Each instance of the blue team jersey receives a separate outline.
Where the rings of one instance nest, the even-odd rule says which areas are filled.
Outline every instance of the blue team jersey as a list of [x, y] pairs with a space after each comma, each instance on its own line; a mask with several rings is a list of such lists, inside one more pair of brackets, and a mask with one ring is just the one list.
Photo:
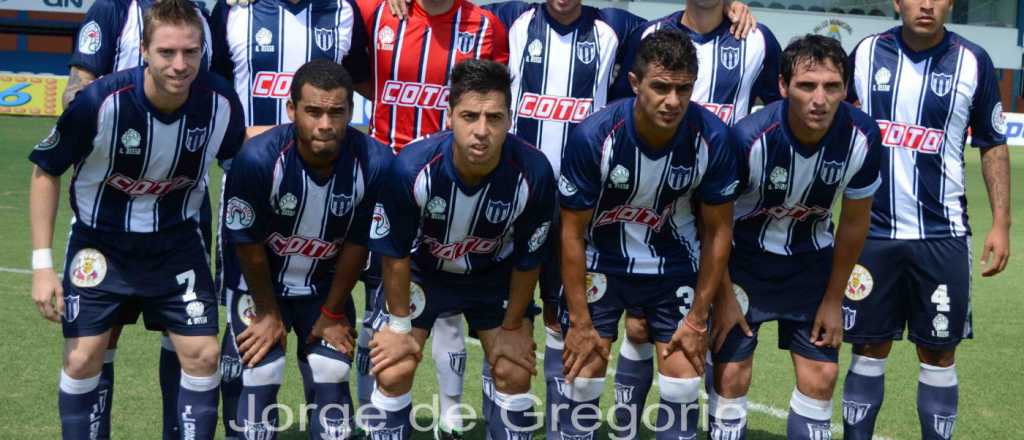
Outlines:
[[207, 171], [215, 159], [224, 160], [232, 158], [242, 143], [244, 130], [240, 104], [230, 85], [219, 77], [201, 70], [191, 86], [187, 100], [174, 114], [163, 114], [156, 110], [145, 96], [143, 66], [104, 76], [81, 91], [61, 116], [48, 137], [35, 147], [29, 158], [45, 172], [57, 176], [74, 166], [70, 187], [70, 200], [76, 223], [96, 230], [115, 232], [157, 232], [198, 217], [207, 187]]
[[495, 13], [508, 29], [510, 54], [509, 67], [513, 75], [513, 133], [539, 147], [549, 159], [556, 175], [559, 171], [563, 148], [570, 132], [579, 122], [606, 105], [617, 55], [624, 39], [631, 30], [642, 23], [643, 19], [621, 9], [583, 6], [581, 14], [572, 24], [563, 25], [550, 16], [544, 4], [510, 1], [483, 6]]
[[944, 39], [935, 47], [918, 53], [905, 46], [901, 38], [901, 26], [861, 40], [851, 57], [853, 75], [848, 97], [852, 101], [859, 100], [862, 108], [878, 122], [885, 150], [881, 164], [883, 183], [874, 200], [870, 237], [885, 239], [921, 239], [969, 236], [963, 156], [967, 130], [971, 129], [973, 147], [983, 148], [1006, 143], [1006, 128], [996, 75], [991, 59], [983, 49], [947, 29]]
[[689, 105], [674, 137], [664, 149], [656, 150], [644, 144], [636, 132], [633, 113], [635, 98], [616, 101], [587, 119], [575, 129], [570, 137], [563, 160], [559, 189], [562, 207], [574, 210], [594, 210], [587, 232], [587, 266], [590, 271], [616, 275], [658, 275], [685, 276], [697, 273], [699, 258], [699, 245], [692, 203], [720, 204], [735, 200], [738, 178], [735, 148], [727, 127], [715, 115], [698, 105]]
[[[223, 217], [226, 245], [259, 243], [265, 244], [274, 292], [281, 296], [327, 295], [332, 281], [337, 256], [345, 240], [366, 247], [374, 197], [392, 158], [391, 151], [354, 128], [348, 127], [331, 175], [324, 178], [311, 173], [299, 153], [294, 124], [284, 124], [273, 128], [248, 142], [233, 164], [227, 178]], [[247, 289], [236, 258], [226, 258], [224, 271], [225, 287], [242, 290]]]
[[484, 181], [473, 187], [464, 185], [457, 174], [453, 160], [454, 137], [450, 131], [444, 131], [406, 146], [392, 164], [376, 206], [370, 234], [372, 251], [389, 257], [402, 258], [411, 255], [414, 269], [419, 276], [467, 284], [507, 285], [511, 269], [526, 271], [537, 268], [544, 259], [548, 249], [548, 237], [555, 212], [555, 183], [551, 167], [541, 152], [513, 135], [508, 135], [502, 149], [499, 165]]
[[734, 244], [737, 252], [757, 251], [783, 255], [791, 255], [827, 249], [833, 245], [832, 205], [840, 195], [852, 199], [871, 197], [880, 185], [879, 164], [882, 153], [878, 128], [869, 116], [847, 103], [841, 103], [829, 130], [817, 145], [803, 145], [793, 136], [788, 123], [788, 99], [770, 105], [739, 122], [733, 130], [739, 149], [739, 157], [748, 159], [741, 166], [741, 194], [735, 204]]
[[[143, 31], [143, 16], [155, 0], [97, 0], [88, 10], [76, 40], [75, 49], [68, 65], [84, 69], [98, 77], [122, 70], [133, 68], [144, 64], [141, 51]], [[196, 9], [203, 21], [204, 31], [203, 69], [210, 64], [211, 58], [211, 33], [206, 17], [206, 11], [196, 4]]]
[[[351, 0], [301, 0], [296, 3], [286, 0], [261, 0], [249, 6], [229, 6], [223, 1], [217, 2], [211, 18], [214, 49], [213, 69], [233, 82], [244, 108], [247, 126], [258, 125], [276, 125], [290, 122], [286, 109], [293, 74], [304, 64], [313, 59], [323, 58], [348, 64], [353, 55], [366, 64], [366, 42], [362, 22]], [[358, 69], [347, 69], [351, 72], [364, 72], [364, 64]], [[356, 83], [365, 78], [354, 78]]]
[[781, 51], [779, 44], [773, 34], [761, 23], [743, 40], [736, 39], [730, 32], [731, 21], [725, 20], [717, 28], [706, 34], [700, 34], [681, 24], [684, 11], [680, 11], [657, 20], [650, 21], [633, 31], [626, 42], [621, 68], [612, 87], [611, 99], [634, 96], [628, 80], [628, 74], [632, 68], [642, 39], [659, 29], [665, 28], [678, 30], [688, 34], [696, 48], [699, 68], [691, 100], [700, 103], [717, 115], [729, 126], [747, 116], [756, 96], [766, 104], [781, 99], [778, 88], [779, 62]]

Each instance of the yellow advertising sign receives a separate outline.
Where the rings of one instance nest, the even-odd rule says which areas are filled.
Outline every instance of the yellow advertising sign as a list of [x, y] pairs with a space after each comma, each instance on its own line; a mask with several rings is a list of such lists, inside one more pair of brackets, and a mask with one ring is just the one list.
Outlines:
[[67, 77], [28, 75], [16, 75], [0, 74], [0, 114], [11, 115], [38, 116], [59, 116], [63, 109], [60, 101], [67, 83]]

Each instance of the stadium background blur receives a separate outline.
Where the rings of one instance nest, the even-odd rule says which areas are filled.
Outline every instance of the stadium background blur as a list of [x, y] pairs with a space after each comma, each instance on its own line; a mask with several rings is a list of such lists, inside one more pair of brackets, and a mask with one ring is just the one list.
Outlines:
[[[30, 246], [27, 206], [30, 163], [25, 159], [34, 144], [46, 135], [60, 111], [68, 61], [85, 11], [92, 0], [0, 0], [0, 239], [0, 302], [0, 329], [3, 333], [0, 356], [0, 439], [49, 439], [59, 437], [60, 426], [56, 409], [56, 381], [62, 344], [59, 327], [40, 318], [30, 299], [31, 272], [28, 268]], [[1012, 438], [1024, 430], [1024, 420], [1017, 415], [1024, 382], [1018, 375], [1024, 358], [1024, 338], [1020, 338], [1024, 299], [1015, 289], [1024, 284], [1024, 272], [1013, 268], [993, 279], [974, 278], [974, 319], [977, 338], [959, 348], [960, 383], [970, 391], [962, 393], [956, 437], [967, 439]], [[1024, 61], [1024, 0], [956, 0], [949, 27], [977, 42], [992, 56], [998, 75], [1011, 147], [1024, 147], [1024, 77], [1020, 74]], [[783, 45], [795, 36], [814, 32], [838, 38], [848, 51], [863, 37], [897, 25], [890, 0], [757, 0], [748, 2], [758, 20], [771, 28]], [[118, 395], [113, 412], [114, 439], [159, 438], [160, 403], [157, 381], [157, 335], [136, 325], [128, 330], [119, 350]], [[763, 329], [757, 356], [749, 426], [751, 439], [783, 439], [792, 367], [785, 353], [774, 348], [774, 324]], [[916, 368], [911, 345], [897, 344], [887, 372], [886, 403], [875, 432], [886, 438], [919, 438], [915, 399]], [[978, 155], [970, 150], [966, 156], [970, 213], [977, 237], [985, 234], [991, 221]], [[681, 7], [681, 2], [628, 2], [584, 1], [588, 5], [621, 7], [649, 19], [666, 15]], [[481, 349], [470, 342], [465, 403], [479, 409]], [[420, 368], [413, 402], [431, 403], [434, 390], [432, 364]], [[290, 369], [279, 400], [297, 411], [302, 398], [297, 370]], [[70, 210], [62, 200], [53, 247], [64, 248]], [[1012, 175], [1018, 182], [1024, 167], [1024, 149], [1011, 148]], [[357, 100], [354, 125], [365, 125], [372, 108], [366, 100]], [[1024, 255], [1021, 225], [1011, 235], [1013, 261]], [[1019, 189], [1013, 192], [1013, 219], [1024, 218], [1024, 197]], [[287, 439], [307, 438], [296, 424], [278, 438]], [[479, 419], [467, 438], [484, 439]], [[834, 426], [841, 427], [839, 399], [835, 399]], [[543, 395], [543, 377], [534, 379], [534, 394]], [[842, 350], [840, 371], [845, 373], [850, 351]], [[976, 268], [982, 240], [974, 240]], [[537, 325], [536, 341], [543, 347], [542, 329]], [[214, 193], [219, 193], [219, 176], [213, 176]], [[602, 402], [613, 402], [610, 386]], [[355, 292], [360, 311], [363, 294]], [[214, 0], [205, 1], [211, 10]]]

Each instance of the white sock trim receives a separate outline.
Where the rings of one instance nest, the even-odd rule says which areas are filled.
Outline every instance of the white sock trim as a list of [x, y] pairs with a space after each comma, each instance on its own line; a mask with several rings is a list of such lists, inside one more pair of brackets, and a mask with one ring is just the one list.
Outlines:
[[168, 335], [162, 335], [160, 340], [161, 346], [163, 350], [174, 352], [176, 351], [170, 338]]
[[546, 333], [545, 341], [546, 347], [550, 348], [554, 350], [564, 350], [564, 341], [563, 337], [560, 332], [549, 328], [545, 326], [545, 335]]
[[104, 363], [113, 363], [115, 359], [116, 355], [116, 349], [108, 349], [105, 351], [104, 358]]
[[219, 386], [221, 379], [220, 373], [216, 372], [212, 375], [204, 377], [198, 377], [189, 375], [182, 369], [180, 373], [181, 375], [180, 384], [181, 388], [197, 392], [206, 392], [214, 390]]
[[650, 343], [635, 344], [627, 338], [622, 343], [620, 347], [620, 356], [633, 361], [645, 361], [653, 358], [654, 352], [654, 345]]
[[411, 405], [411, 392], [398, 396], [393, 397], [384, 395], [378, 388], [375, 388], [371, 396], [371, 404], [380, 409], [389, 412], [397, 412]]
[[794, 388], [790, 403], [790, 409], [801, 416], [818, 421], [830, 421], [832, 413], [832, 404], [831, 400], [820, 400], [812, 398], [801, 393], [798, 389]]
[[727, 398], [716, 395], [713, 400], [709, 395], [709, 411], [716, 419], [723, 420], [745, 420], [747, 416], [748, 401], [747, 396], [742, 396], [734, 398]]
[[493, 399], [495, 404], [508, 411], [514, 411], [519, 412], [526, 411], [534, 405], [534, 398], [528, 393], [509, 394], [495, 390]]
[[849, 371], [863, 376], [874, 377], [879, 377], [884, 375], [887, 358], [883, 358], [879, 359], [861, 355], [853, 354]]
[[72, 378], [62, 369], [60, 373], [59, 386], [60, 390], [64, 393], [78, 395], [88, 393], [96, 389], [100, 379], [100, 374], [84, 379], [76, 379]]
[[958, 381], [955, 364], [948, 367], [941, 367], [920, 363], [919, 382], [934, 387], [940, 387], [944, 388], [956, 386]]
[[566, 397], [572, 401], [581, 403], [591, 401], [599, 398], [603, 391], [604, 384], [606, 379], [604, 377], [598, 378], [581, 378], [577, 377], [572, 384], [566, 384]]
[[676, 378], [658, 374], [658, 385], [660, 389], [660, 398], [671, 403], [687, 403], [696, 402], [698, 399], [701, 381], [701, 377], [689, 378]]

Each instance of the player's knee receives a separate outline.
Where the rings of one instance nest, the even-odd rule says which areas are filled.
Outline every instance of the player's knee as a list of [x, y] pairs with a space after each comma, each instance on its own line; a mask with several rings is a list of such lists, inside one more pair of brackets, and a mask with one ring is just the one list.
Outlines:
[[281, 356], [269, 361], [265, 359], [254, 367], [250, 368], [246, 368], [243, 372], [243, 384], [246, 386], [256, 386], [279, 385], [283, 382], [285, 362], [285, 357]]
[[798, 389], [804, 394], [815, 399], [826, 400], [831, 399], [838, 375], [838, 363], [822, 362], [816, 362], [812, 364], [803, 365], [796, 371], [797, 375]]
[[220, 348], [215, 338], [204, 338], [203, 342], [192, 348], [184, 351], [179, 350], [179, 356], [183, 370], [190, 374], [206, 376], [217, 370], [220, 358]]
[[646, 320], [642, 317], [629, 316], [628, 313], [625, 322], [626, 337], [635, 344], [639, 344], [650, 343], [650, 335], [647, 326]]
[[104, 357], [104, 350], [88, 350], [81, 348], [77, 348], [66, 352], [63, 367], [66, 374], [72, 378], [77, 379], [81, 379], [91, 377], [99, 374], [102, 368]]
[[313, 353], [306, 357], [311, 368], [314, 382], [319, 383], [341, 383], [346, 381], [348, 377], [350, 367], [350, 363], [336, 358], [330, 357], [317, 353]]
[[524, 393], [529, 391], [531, 382], [531, 377], [530, 372], [521, 366], [512, 362], [502, 358], [497, 362], [492, 370], [492, 374], [495, 382], [495, 387], [500, 391], [506, 393]]
[[955, 361], [955, 350], [936, 350], [920, 346], [918, 346], [917, 351], [920, 362], [928, 365], [940, 367], [948, 367], [954, 365]]
[[729, 362], [715, 365], [714, 381], [715, 383], [715, 390], [718, 395], [727, 398], [734, 398], [745, 396], [749, 390], [751, 382], [751, 364], [743, 362]]
[[417, 361], [411, 356], [410, 356], [377, 373], [376, 380], [380, 388], [392, 394], [396, 393], [401, 394], [405, 384], [410, 382], [417, 366]]
[[862, 344], [857, 344], [853, 346], [853, 353], [858, 355], [865, 356], [877, 359], [883, 359], [888, 357], [892, 347], [892, 341], [884, 341], [886, 342]]

